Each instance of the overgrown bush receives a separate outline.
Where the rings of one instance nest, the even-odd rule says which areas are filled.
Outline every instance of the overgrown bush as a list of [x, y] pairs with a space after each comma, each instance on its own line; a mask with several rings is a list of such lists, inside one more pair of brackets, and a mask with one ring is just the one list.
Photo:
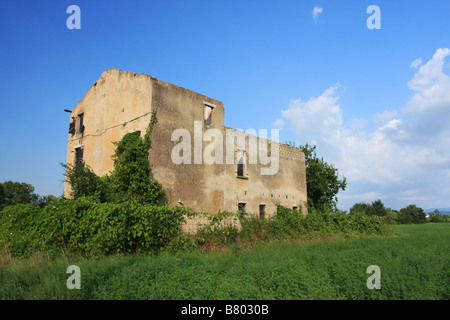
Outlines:
[[166, 201], [165, 193], [160, 183], [153, 178], [151, 174], [148, 156], [149, 141], [140, 137], [139, 131], [126, 134], [116, 145], [116, 150], [113, 157], [114, 163], [114, 170], [108, 178], [108, 184], [114, 192], [114, 197], [116, 202], [125, 201], [133, 199], [142, 204], [164, 204]]
[[79, 164], [73, 166], [69, 164], [61, 164], [65, 170], [65, 174], [66, 182], [71, 186], [70, 197], [76, 199], [83, 197], [90, 196], [96, 196], [102, 202], [108, 202], [109, 198], [109, 187], [105, 180], [100, 177], [96, 175], [90, 167]]
[[435, 212], [429, 214], [429, 221], [432, 222], [436, 223], [449, 222], [450, 220], [448, 215], [445, 215], [443, 214], [438, 210], [437, 209], [433, 211]]
[[167, 201], [165, 193], [161, 185], [152, 175], [148, 158], [149, 154], [148, 151], [151, 145], [151, 132], [156, 119], [155, 113], [153, 113], [144, 137], [141, 137], [140, 131], [130, 132], [124, 135], [120, 141], [114, 143], [116, 146], [115, 152], [112, 158], [114, 162], [114, 170], [108, 175], [101, 177], [97, 176], [90, 167], [80, 164], [73, 166], [69, 164], [62, 165], [66, 169], [65, 174], [66, 182], [71, 186], [71, 198], [76, 199], [86, 196], [94, 196], [101, 202], [110, 203], [137, 202], [143, 205], [152, 204], [165, 205]]
[[240, 213], [237, 213], [225, 211], [220, 211], [216, 214], [206, 213], [208, 212], [197, 213], [197, 216], [204, 218], [207, 218], [208, 222], [200, 226], [198, 230], [196, 235], [197, 241], [200, 245], [204, 244], [208, 242], [217, 241], [221, 244], [228, 244], [233, 242], [237, 239], [238, 233], [238, 229], [236, 224], [241, 215]]
[[94, 197], [82, 197], [75, 200], [69, 199], [59, 199], [43, 209], [35, 205], [20, 205], [8, 207], [4, 210], [0, 220], [0, 239], [4, 240], [8, 248], [13, 255], [22, 255], [38, 250], [50, 250], [60, 248], [73, 252], [84, 254], [133, 253], [158, 251], [169, 244], [174, 239], [180, 240], [182, 224], [191, 213], [184, 208], [153, 205], [142, 205], [136, 202], [112, 203], [101, 203]]
[[42, 209], [37, 204], [15, 204], [17, 205], [12, 205], [5, 208], [0, 213], [0, 244], [4, 245], [5, 243], [12, 255], [20, 256], [30, 252], [32, 247], [35, 245], [37, 239], [35, 235], [37, 226], [36, 224], [41, 214]]
[[241, 224], [242, 228], [239, 232], [239, 238], [247, 242], [256, 239], [276, 239], [280, 240], [289, 238], [294, 239], [309, 239], [319, 237], [338, 236], [379, 235], [384, 234], [388, 231], [387, 225], [382, 217], [376, 216], [369, 216], [360, 212], [356, 212], [352, 215], [339, 211], [325, 211], [312, 208], [307, 215], [303, 215], [301, 211], [289, 209], [278, 204], [276, 214], [269, 218], [262, 220], [255, 216], [248, 216], [241, 220]]

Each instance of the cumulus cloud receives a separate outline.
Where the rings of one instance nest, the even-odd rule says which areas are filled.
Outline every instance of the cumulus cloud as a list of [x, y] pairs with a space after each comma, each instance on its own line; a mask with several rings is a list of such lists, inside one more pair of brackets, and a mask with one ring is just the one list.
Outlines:
[[416, 59], [411, 63], [410, 67], [415, 69], [419, 67], [422, 63], [422, 58], [418, 58]]
[[425, 64], [420, 67], [419, 71], [415, 74], [413, 79], [408, 82], [408, 87], [412, 90], [422, 92], [431, 89], [436, 85], [442, 80], [449, 77], [442, 71], [445, 58], [450, 54], [450, 49], [447, 48], [443, 49], [438, 49], [431, 59]]
[[394, 110], [390, 111], [388, 110], [386, 110], [382, 112], [377, 112], [373, 118], [373, 120], [376, 124], [381, 125], [383, 125], [398, 117], [398, 111]]
[[316, 6], [315, 6], [312, 11], [312, 15], [313, 17], [314, 23], [318, 23], [318, 19], [320, 14], [321, 14], [323, 10], [324, 9]]
[[273, 122], [272, 126], [273, 128], [281, 130], [283, 128], [284, 124], [284, 123], [283, 119], [277, 119]]
[[[283, 119], [287, 119], [291, 126], [289, 127], [298, 135], [308, 135], [304, 137], [309, 139], [309, 141], [317, 143], [317, 137], [330, 137], [334, 136], [342, 125], [342, 112], [337, 102], [338, 98], [335, 94], [339, 87], [339, 83], [326, 89], [322, 95], [318, 97], [313, 97], [305, 102], [300, 99], [290, 101], [289, 109], [281, 111]], [[295, 118], [295, 122], [291, 121]]]
[[[355, 202], [382, 199], [390, 206], [399, 208], [413, 202], [424, 207], [448, 206], [448, 203], [436, 203], [436, 201], [447, 201], [450, 188], [448, 181], [450, 170], [450, 77], [443, 72], [443, 66], [446, 58], [450, 53], [450, 49], [438, 49], [431, 59], [421, 66], [407, 85], [414, 93], [401, 110], [387, 110], [377, 113], [370, 119], [377, 128], [371, 132], [364, 131], [364, 122], [361, 118], [344, 121], [344, 111], [339, 104], [339, 84], [329, 87], [319, 97], [312, 97], [305, 102], [301, 99], [291, 100], [287, 109], [281, 111], [283, 123], [294, 133], [298, 144], [317, 144], [317, 151], [328, 161], [335, 164], [341, 174], [347, 178], [348, 188], [338, 197], [349, 207]], [[368, 200], [367, 196], [375, 196]]]

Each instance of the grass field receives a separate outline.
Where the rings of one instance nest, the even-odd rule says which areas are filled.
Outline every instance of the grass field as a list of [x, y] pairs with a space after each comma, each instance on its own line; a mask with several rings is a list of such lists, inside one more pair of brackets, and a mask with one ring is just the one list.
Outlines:
[[[280, 299], [284, 300], [297, 299], [425, 299], [446, 300], [450, 299], [450, 223], [392, 226], [395, 235], [387, 237], [376, 236], [349, 240], [321, 241], [311, 243], [291, 242], [275, 242], [258, 245], [249, 250], [236, 245], [224, 252], [187, 252], [174, 255], [146, 256], [112, 256], [89, 260], [71, 257], [61, 254], [38, 254], [25, 259], [11, 258], [4, 252], [0, 257], [0, 299], [223, 299]], [[65, 272], [69, 265], [78, 265], [81, 271], [81, 289], [69, 290], [65, 284], [70, 275]], [[366, 271], [369, 265], [378, 265], [381, 272], [381, 289], [368, 289], [366, 283], [370, 275]]]

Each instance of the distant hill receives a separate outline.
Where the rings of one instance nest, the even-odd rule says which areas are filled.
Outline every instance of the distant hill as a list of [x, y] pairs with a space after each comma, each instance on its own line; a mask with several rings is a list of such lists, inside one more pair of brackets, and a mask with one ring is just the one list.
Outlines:
[[440, 213], [445, 214], [446, 214], [450, 215], [450, 208], [435, 208], [431, 209], [424, 209], [425, 214], [432, 213], [437, 209]]

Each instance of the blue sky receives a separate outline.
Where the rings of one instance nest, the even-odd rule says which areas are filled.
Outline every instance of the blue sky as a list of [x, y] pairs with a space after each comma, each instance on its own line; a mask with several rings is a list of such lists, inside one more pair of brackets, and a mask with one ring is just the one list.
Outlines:
[[[0, 181], [10, 180], [31, 183], [39, 194], [62, 195], [63, 170], [59, 163], [65, 162], [69, 116], [63, 109], [72, 109], [106, 69], [113, 68], [148, 74], [224, 102], [226, 125], [246, 130], [280, 128], [280, 142], [315, 143], [319, 154], [335, 165], [348, 181], [348, 188], [339, 194], [339, 207], [346, 210], [356, 202], [380, 199], [389, 207], [398, 209], [412, 203], [424, 208], [450, 207], [450, 52], [450, 1], [412, 1], [351, 0], [343, 1], [248, 1], [132, 1], [80, 0], [26, 1], [16, 0], [0, 2], [0, 107], [2, 112], [0, 166]], [[79, 5], [81, 12], [81, 30], [69, 30], [66, 25], [68, 5]], [[366, 22], [371, 15], [365, 12], [370, 5], [377, 5], [381, 12], [381, 29], [368, 29]]]

